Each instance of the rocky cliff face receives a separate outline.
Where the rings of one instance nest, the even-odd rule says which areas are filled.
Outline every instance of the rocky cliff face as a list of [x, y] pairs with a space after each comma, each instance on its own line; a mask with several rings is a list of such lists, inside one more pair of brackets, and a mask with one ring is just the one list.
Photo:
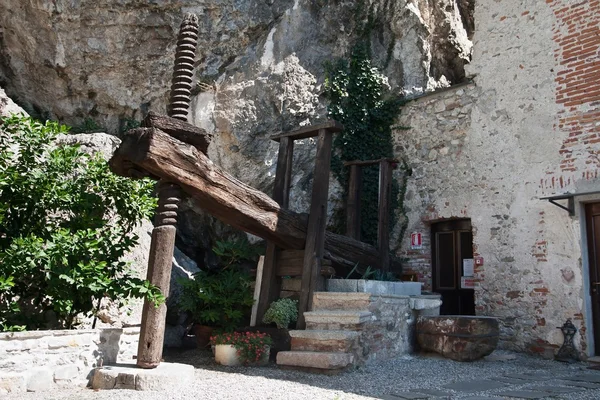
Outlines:
[[[215, 139], [209, 150], [210, 158], [243, 181], [269, 193], [273, 178], [277, 147], [267, 138], [274, 133], [315, 122], [326, 115], [326, 102], [322, 95], [324, 62], [346, 55], [359, 36], [369, 39], [375, 60], [389, 78], [392, 89], [409, 95], [449, 85], [464, 78], [464, 64], [470, 59], [473, 0], [329, 0], [157, 0], [145, 2], [134, 0], [72, 0], [38, 1], [4, 0], [0, 6], [0, 85], [29, 111], [75, 124], [90, 117], [114, 133], [129, 119], [138, 119], [149, 110], [164, 112], [167, 99], [177, 28], [185, 11], [199, 14], [201, 38], [197, 60], [197, 85], [190, 120], [214, 133]], [[313, 143], [307, 140], [296, 145], [291, 208], [300, 211], [307, 210], [307, 195], [312, 177]], [[333, 182], [332, 201], [340, 196]], [[195, 212], [191, 206], [188, 212], [190, 220]]]

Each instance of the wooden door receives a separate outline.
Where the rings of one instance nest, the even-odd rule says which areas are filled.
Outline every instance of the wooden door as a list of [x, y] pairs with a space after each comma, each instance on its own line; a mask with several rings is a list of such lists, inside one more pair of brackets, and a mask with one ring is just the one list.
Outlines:
[[441, 315], [475, 315], [474, 294], [474, 289], [461, 289], [461, 278], [463, 274], [463, 259], [473, 259], [471, 220], [453, 220], [432, 224], [432, 269], [433, 291], [442, 294], [442, 305], [440, 311]]
[[595, 355], [600, 355], [600, 203], [594, 203], [585, 205], [588, 254], [591, 298], [592, 304], [592, 312], [595, 349]]

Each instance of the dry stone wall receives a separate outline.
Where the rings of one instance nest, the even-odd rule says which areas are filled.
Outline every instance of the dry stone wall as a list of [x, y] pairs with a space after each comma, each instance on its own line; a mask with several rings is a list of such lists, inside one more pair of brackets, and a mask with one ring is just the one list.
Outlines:
[[[582, 356], [593, 354], [590, 343], [589, 295], [585, 288], [587, 261], [582, 246], [581, 207], [576, 202], [576, 217], [540, 198], [570, 191], [583, 191], [598, 187], [598, 114], [597, 74], [600, 1], [583, 2], [522, 0], [517, 2], [477, 2], [474, 15], [476, 23], [472, 61], [466, 71], [475, 78], [472, 84], [415, 100], [403, 110], [399, 123], [412, 129], [396, 134], [397, 156], [405, 157], [413, 173], [408, 179], [406, 202], [409, 224], [407, 232], [422, 232], [425, 236], [423, 250], [411, 250], [408, 236], [400, 243], [398, 255], [408, 258], [408, 264], [427, 286], [431, 285], [431, 253], [429, 233], [433, 223], [456, 218], [470, 218], [473, 228], [473, 249], [475, 256], [483, 257], [484, 265], [476, 267], [475, 301], [477, 314], [499, 317], [501, 324], [501, 347], [552, 357], [564, 339], [558, 328], [570, 317], [579, 330], [575, 342]], [[580, 201], [598, 200], [598, 196], [588, 196]]]
[[50, 390], [58, 386], [86, 385], [93, 369], [104, 364], [131, 363], [137, 351], [139, 328], [83, 330], [37, 331], [0, 333], [0, 393]]

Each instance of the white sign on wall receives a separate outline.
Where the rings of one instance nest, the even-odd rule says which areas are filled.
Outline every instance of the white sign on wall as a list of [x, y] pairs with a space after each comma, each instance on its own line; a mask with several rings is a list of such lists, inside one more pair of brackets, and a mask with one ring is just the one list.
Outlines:
[[470, 277], [474, 275], [474, 259], [463, 259], [463, 276], [467, 276]]

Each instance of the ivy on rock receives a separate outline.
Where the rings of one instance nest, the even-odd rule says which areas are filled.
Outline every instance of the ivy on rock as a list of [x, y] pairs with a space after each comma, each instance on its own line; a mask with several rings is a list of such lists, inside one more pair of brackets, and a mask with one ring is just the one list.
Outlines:
[[[392, 127], [400, 111], [403, 100], [390, 92], [386, 78], [372, 63], [367, 42], [363, 41], [354, 47], [349, 60], [339, 59], [334, 62], [326, 64], [325, 92], [330, 101], [328, 108], [328, 116], [344, 124], [344, 130], [334, 138], [334, 155], [332, 159], [332, 170], [345, 189], [344, 200], [348, 194], [348, 170], [343, 165], [344, 161], [371, 160], [393, 157]], [[363, 167], [361, 201], [361, 240], [375, 245], [377, 238], [379, 169], [377, 165], [367, 167]], [[390, 216], [393, 226], [393, 215], [399, 205], [398, 196], [400, 192], [398, 182], [394, 181], [392, 187], [392, 199]], [[343, 231], [344, 218], [338, 217], [337, 229]]]

